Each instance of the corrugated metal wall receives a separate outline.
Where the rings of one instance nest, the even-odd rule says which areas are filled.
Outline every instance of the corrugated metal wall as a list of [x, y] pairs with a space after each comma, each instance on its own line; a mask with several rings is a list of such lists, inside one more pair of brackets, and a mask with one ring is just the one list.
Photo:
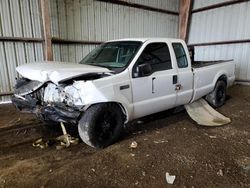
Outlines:
[[231, 0], [194, 0], [193, 9], [196, 9], [201, 8], [207, 6], [213, 5], [219, 3], [227, 2], [228, 1], [233, 1]]
[[[250, 39], [250, 2], [241, 3], [200, 12], [192, 14], [191, 21], [189, 36], [189, 44], [198, 43], [211, 42], [233, 40]], [[237, 63], [237, 70], [236, 75], [237, 79], [250, 80], [250, 43], [245, 43], [243, 44], [230, 44], [224, 45], [204, 46], [196, 47], [196, 60], [207, 60], [230, 59], [234, 59]], [[203, 0], [194, 0], [194, 9], [199, 8], [213, 4], [218, 3], [224, 2], [226, 1], [218, 0], [209, 1]]]
[[140, 4], [154, 7], [158, 8], [163, 9], [174, 11], [180, 12], [179, 11], [179, 0], [125, 0], [132, 3], [136, 3]]
[[[16, 37], [20, 37], [41, 38], [41, 25], [39, 15], [39, 11], [38, 0], [0, 0], [0, 36]], [[13, 42], [0, 42], [0, 92], [7, 92], [13, 90], [12, 88], [15, 81], [16, 73], [15, 69], [17, 65], [23, 64], [27, 62], [34, 61], [38, 61], [43, 60], [43, 51], [41, 43], [35, 43]], [[4, 101], [9, 100], [9, 97], [0, 97], [0, 101]]]
[[[84, 40], [93, 41], [104, 41], [112, 39], [132, 37], [177, 37], [178, 33], [178, 16], [155, 12], [109, 3], [90, 0], [52, 0], [50, 4], [51, 15], [52, 19], [52, 33], [53, 37], [58, 37], [66, 39]], [[84, 56], [92, 49], [96, 46], [94, 45], [77, 45], [53, 44], [54, 58], [56, 60], [75, 62], [80, 60]], [[164, 8], [178, 12], [179, 4], [179, 0], [156, 0], [154, 1], [150, 0], [131, 0], [131, 2], [138, 3], [159, 8]]]

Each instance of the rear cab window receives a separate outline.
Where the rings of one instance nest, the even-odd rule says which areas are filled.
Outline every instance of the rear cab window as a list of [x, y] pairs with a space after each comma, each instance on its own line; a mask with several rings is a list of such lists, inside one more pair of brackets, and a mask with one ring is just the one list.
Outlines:
[[147, 63], [151, 65], [152, 69], [152, 73], [155, 72], [172, 69], [172, 65], [170, 53], [169, 49], [167, 44], [163, 42], [158, 42], [154, 43], [151, 43], [146, 46], [141, 54], [138, 59], [133, 68], [133, 77], [140, 77], [138, 73], [138, 68], [137, 70], [138, 65], [145, 64]]
[[187, 56], [182, 44], [180, 43], [172, 43], [172, 44], [176, 58], [177, 62], [178, 68], [184, 68], [188, 67], [188, 63]]

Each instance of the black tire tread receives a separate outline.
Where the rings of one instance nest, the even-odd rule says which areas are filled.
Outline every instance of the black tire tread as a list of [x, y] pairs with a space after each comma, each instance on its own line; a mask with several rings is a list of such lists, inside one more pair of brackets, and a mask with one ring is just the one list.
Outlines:
[[226, 82], [222, 80], [218, 80], [213, 91], [206, 96], [206, 98], [205, 98], [210, 105], [215, 108], [221, 107], [225, 102], [225, 99], [220, 103], [216, 100], [217, 90], [219, 86], [223, 86], [225, 89], [224, 93], [225, 92], [226, 95]]
[[[119, 136], [124, 122], [123, 114], [121, 108], [117, 104], [113, 103], [100, 103], [91, 106], [85, 111], [80, 120], [78, 126], [78, 131], [81, 138], [86, 144], [92, 147], [97, 148], [102, 148], [106, 147], [111, 144], [118, 139]], [[95, 120], [95, 116], [103, 111], [103, 109], [110, 108], [116, 111], [119, 116], [120, 116], [121, 120], [120, 120], [122, 124], [121, 125], [117, 125], [116, 131], [114, 135], [114, 139], [113, 137], [110, 142], [104, 143], [97, 143], [94, 137], [93, 129], [93, 120]]]

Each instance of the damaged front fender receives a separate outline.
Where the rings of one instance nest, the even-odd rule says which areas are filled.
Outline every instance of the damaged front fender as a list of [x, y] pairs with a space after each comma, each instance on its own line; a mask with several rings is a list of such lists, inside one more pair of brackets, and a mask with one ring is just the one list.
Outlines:
[[47, 106], [43, 107], [39, 110], [44, 120], [48, 120], [56, 122], [61, 122], [75, 124], [78, 122], [78, 118], [80, 115], [80, 111], [76, 110], [75, 110], [72, 108], [64, 106], [60, 106], [55, 105], [51, 106]]

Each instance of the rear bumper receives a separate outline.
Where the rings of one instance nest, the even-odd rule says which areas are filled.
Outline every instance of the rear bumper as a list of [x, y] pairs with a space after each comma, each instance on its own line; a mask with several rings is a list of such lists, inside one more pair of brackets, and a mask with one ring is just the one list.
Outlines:
[[11, 100], [12, 100], [12, 102], [16, 107], [18, 109], [23, 112], [29, 113], [33, 113], [35, 114], [46, 121], [62, 122], [67, 123], [76, 124], [81, 113], [81, 112], [77, 110], [67, 106], [62, 103], [49, 105], [48, 104], [41, 106], [42, 105], [37, 105], [37, 100], [32, 98], [20, 98], [13, 96]]

